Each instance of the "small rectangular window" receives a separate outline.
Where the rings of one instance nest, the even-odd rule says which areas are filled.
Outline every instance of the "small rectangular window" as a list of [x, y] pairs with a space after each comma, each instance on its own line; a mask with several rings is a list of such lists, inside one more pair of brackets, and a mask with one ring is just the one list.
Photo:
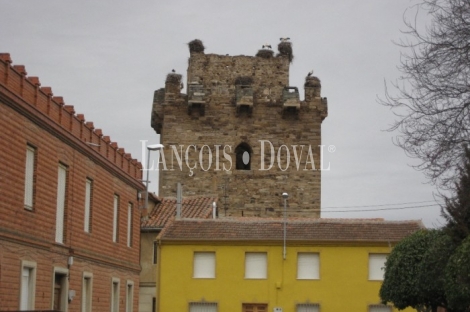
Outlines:
[[132, 281], [127, 281], [126, 294], [126, 312], [133, 312], [133, 297], [134, 285]]
[[384, 269], [387, 256], [387, 254], [369, 254], [369, 280], [378, 280], [380, 281], [384, 279]]
[[247, 252], [245, 255], [245, 279], [267, 279], [267, 252]]
[[22, 261], [21, 267], [20, 292], [20, 310], [34, 310], [35, 297], [36, 275], [36, 263], [28, 261]]
[[91, 230], [92, 208], [92, 200], [93, 182], [92, 180], [87, 178], [86, 180], [85, 201], [84, 222], [84, 231], [90, 234]]
[[155, 241], [153, 243], [153, 264], [157, 264], [158, 258], [158, 243], [159, 242]]
[[217, 303], [205, 302], [191, 302], [189, 305], [189, 311], [192, 312], [217, 312]]
[[319, 253], [298, 253], [297, 260], [297, 279], [305, 279], [310, 280], [319, 279]]
[[119, 197], [118, 195], [114, 195], [113, 210], [113, 242], [118, 242], [119, 228], [118, 230], [119, 218]]
[[57, 195], [56, 220], [56, 234], [55, 241], [58, 243], [63, 243], [65, 235], [65, 224], [64, 224], [66, 209], [66, 201], [67, 179], [67, 168], [64, 164], [59, 164], [58, 169]]
[[369, 308], [369, 312], [392, 312], [392, 307], [390, 306], [379, 304], [375, 305], [370, 305]]
[[215, 278], [215, 252], [194, 252], [194, 270], [193, 277], [196, 278]]
[[132, 203], [128, 203], [128, 211], [127, 218], [128, 222], [127, 227], [127, 245], [128, 247], [132, 247], [132, 243], [133, 235], [132, 236], [133, 228], [133, 205]]
[[111, 299], [111, 312], [119, 312], [119, 284], [120, 282], [118, 278], [113, 278], [112, 280]]
[[83, 275], [82, 288], [82, 304], [81, 311], [84, 312], [91, 312], [92, 310], [92, 273], [85, 272]]
[[320, 311], [320, 307], [319, 304], [313, 304], [307, 303], [309, 304], [297, 304], [296, 312], [318, 312]]
[[26, 152], [25, 171], [25, 181], [24, 204], [24, 208], [29, 210], [33, 210], [34, 203], [35, 177], [36, 153], [35, 148], [27, 144]]

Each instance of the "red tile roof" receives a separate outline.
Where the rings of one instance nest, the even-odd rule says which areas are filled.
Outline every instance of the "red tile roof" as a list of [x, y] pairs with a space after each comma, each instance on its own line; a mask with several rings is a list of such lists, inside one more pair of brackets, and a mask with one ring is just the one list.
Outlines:
[[[412, 233], [425, 227], [421, 221], [385, 221], [378, 219], [325, 219], [303, 218], [289, 218], [287, 222], [287, 240], [294, 241], [319, 241], [332, 242], [336, 241], [347, 242], [397, 242]], [[163, 241], [283, 241], [283, 219], [254, 218], [246, 217], [244, 218], [198, 219], [178, 219], [168, 224], [158, 237]]]
[[[148, 220], [141, 222], [141, 229], [145, 230], [154, 229], [162, 229], [168, 221], [176, 215], [176, 198], [159, 198], [160, 202], [155, 207], [148, 215]], [[192, 196], [183, 198], [182, 202], [181, 215], [182, 218], [198, 218], [203, 219], [212, 217], [213, 202], [217, 202], [217, 197], [213, 196]]]

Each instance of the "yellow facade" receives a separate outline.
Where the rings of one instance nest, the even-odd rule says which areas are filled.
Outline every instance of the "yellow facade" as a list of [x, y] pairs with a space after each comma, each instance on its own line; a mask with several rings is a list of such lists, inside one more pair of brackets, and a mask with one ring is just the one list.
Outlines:
[[[388, 254], [391, 250], [387, 243], [346, 243], [336, 242], [332, 244], [295, 244], [289, 241], [286, 251], [286, 260], [283, 259], [283, 248], [282, 244], [256, 242], [252, 243], [219, 242], [197, 243], [171, 242], [165, 241], [160, 244], [157, 295], [159, 312], [188, 311], [190, 302], [217, 302], [217, 311], [242, 311], [243, 303], [258, 303], [267, 304], [267, 311], [272, 311], [276, 307], [282, 308], [282, 312], [295, 312], [298, 304], [319, 304], [319, 311], [323, 312], [354, 311], [369, 311], [369, 305], [380, 304], [378, 293], [382, 282], [369, 280], [369, 254]], [[297, 280], [297, 255], [302, 252], [319, 253], [319, 280]], [[245, 279], [245, 256], [246, 252], [267, 252], [267, 279]], [[215, 278], [193, 278], [193, 262], [194, 252], [215, 252]]]

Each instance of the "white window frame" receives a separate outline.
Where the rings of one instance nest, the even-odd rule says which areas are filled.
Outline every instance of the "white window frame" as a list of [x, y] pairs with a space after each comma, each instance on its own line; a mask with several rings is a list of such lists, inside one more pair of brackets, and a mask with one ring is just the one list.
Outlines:
[[54, 267], [53, 271], [52, 280], [52, 287], [51, 292], [52, 296], [51, 305], [51, 310], [55, 309], [54, 308], [54, 290], [55, 278], [56, 274], [64, 275], [65, 276], [64, 283], [61, 295], [62, 295], [61, 301], [62, 305], [61, 310], [66, 311], [68, 311], [68, 295], [69, 283], [69, 279], [67, 278], [69, 274], [69, 270], [67, 268], [59, 267]]
[[[36, 279], [37, 263], [32, 261], [22, 260], [21, 263], [20, 277], [19, 298], [19, 310], [35, 310], [35, 299]], [[28, 270], [28, 282], [24, 281], [23, 276], [24, 270]], [[26, 294], [28, 298], [24, 298]], [[27, 291], [27, 294], [23, 292]]]
[[[126, 312], [133, 312], [133, 306], [134, 288], [134, 282], [131, 280], [127, 280], [126, 283]], [[131, 290], [129, 294], [129, 289]]]
[[114, 193], [113, 204], [113, 234], [112, 232], [113, 238], [113, 242], [117, 243], [118, 241], [118, 224], [119, 220], [118, 216], [119, 212], [119, 203], [120, 199], [119, 195], [115, 194]]
[[35, 175], [35, 166], [37, 149], [32, 146], [28, 144], [26, 148], [25, 172], [25, 179], [24, 202], [24, 208], [28, 210], [33, 210], [34, 206], [34, 191], [35, 185], [34, 181]]
[[245, 252], [245, 279], [267, 279], [268, 266], [267, 259], [267, 252]]
[[218, 304], [215, 302], [190, 302], [189, 305], [189, 312], [217, 312], [218, 310]]
[[369, 305], [368, 310], [370, 312], [392, 312], [393, 310], [392, 306], [385, 305], [381, 304], [376, 304], [374, 305]]
[[91, 232], [91, 223], [92, 203], [93, 182], [93, 180], [89, 178], [86, 179], [85, 192], [85, 197], [84, 218], [84, 230], [87, 234]]
[[305, 303], [301, 304], [297, 304], [296, 307], [296, 312], [319, 312], [320, 310], [320, 305], [317, 303]]
[[127, 247], [132, 247], [132, 241], [133, 237], [132, 233], [133, 229], [133, 203], [128, 202], [128, 211], [127, 216], [128, 220], [127, 225]]
[[315, 252], [297, 252], [297, 280], [320, 280], [320, 258], [319, 253]]
[[[81, 312], [91, 312], [92, 310], [92, 306], [93, 284], [93, 273], [89, 272], [83, 272], [82, 283], [82, 295], [81, 308]], [[88, 290], [87, 287], [87, 279], [89, 284]]]
[[62, 244], [64, 243], [64, 233], [65, 227], [64, 222], [65, 218], [66, 200], [67, 176], [67, 167], [59, 162], [58, 170], [57, 191], [56, 221], [56, 229], [55, 242]]
[[193, 259], [193, 278], [207, 279], [216, 278], [216, 256], [215, 252], [211, 251], [205, 252], [207, 251], [198, 251], [194, 252]]
[[[368, 257], [368, 279], [371, 281], [383, 281], [384, 279], [384, 270], [386, 258], [389, 255], [385, 253], [370, 253]], [[381, 267], [379, 270], [377, 267], [379, 264]]]
[[[111, 285], [111, 291], [110, 310], [112, 312], [119, 312], [119, 305], [120, 283], [120, 279], [118, 278], [112, 278]], [[115, 285], [117, 285], [117, 291], [115, 294]]]

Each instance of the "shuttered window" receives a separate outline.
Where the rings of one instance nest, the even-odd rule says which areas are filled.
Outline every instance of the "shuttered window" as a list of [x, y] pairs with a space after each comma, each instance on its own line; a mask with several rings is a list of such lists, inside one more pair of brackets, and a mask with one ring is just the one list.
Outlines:
[[133, 205], [132, 203], [128, 203], [127, 227], [127, 246], [130, 247], [132, 246], [132, 239], [133, 225], [132, 227], [133, 221]]
[[194, 265], [193, 274], [194, 278], [215, 278], [215, 252], [194, 252]]
[[319, 279], [319, 253], [298, 253], [297, 260], [297, 279], [307, 279], [311, 280], [315, 279]]
[[119, 209], [119, 197], [118, 195], [114, 195], [113, 214], [113, 242], [117, 242], [118, 240], [118, 225], [119, 219], [118, 221]]
[[319, 307], [320, 308], [319, 304], [298, 304], [297, 307], [296, 312], [318, 312], [320, 311]]
[[217, 312], [217, 303], [201, 302], [192, 302], [191, 304], [190, 302], [190, 307], [189, 311], [192, 312]]
[[33, 202], [34, 190], [34, 179], [35, 169], [34, 171], [35, 163], [36, 149], [33, 147], [28, 145], [26, 151], [25, 174], [25, 182], [24, 203], [24, 207], [27, 209], [32, 210], [34, 201]]
[[392, 312], [392, 307], [390, 306], [382, 305], [378, 304], [380, 305], [370, 305], [369, 308], [369, 312]]
[[369, 280], [383, 280], [384, 278], [384, 270], [387, 254], [369, 254]]
[[58, 243], [64, 243], [64, 223], [65, 213], [66, 195], [67, 173], [67, 168], [63, 165], [59, 163], [58, 172], [57, 197], [56, 221], [56, 232], [55, 241]]
[[245, 278], [250, 279], [267, 279], [267, 252], [247, 252], [245, 255]]
[[92, 232], [91, 231], [91, 216], [92, 196], [92, 189], [93, 183], [91, 179], [86, 179], [85, 203], [84, 220], [84, 231], [88, 233]]

